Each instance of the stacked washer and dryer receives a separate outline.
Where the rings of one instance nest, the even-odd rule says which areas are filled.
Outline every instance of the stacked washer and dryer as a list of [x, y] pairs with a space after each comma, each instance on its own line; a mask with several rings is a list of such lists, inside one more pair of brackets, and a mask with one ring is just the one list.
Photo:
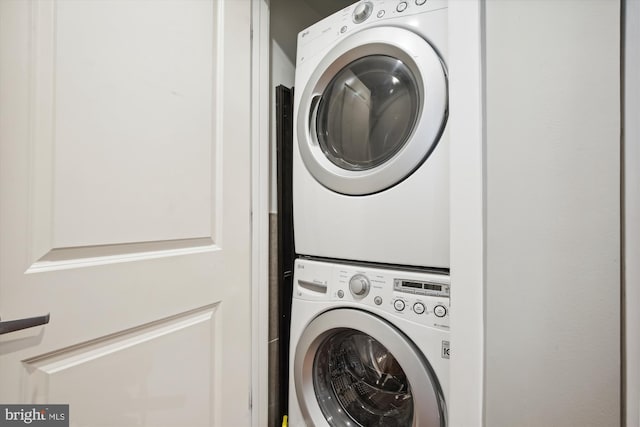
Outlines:
[[447, 0], [365, 0], [343, 9], [298, 34], [294, 106], [293, 202], [295, 246], [299, 258], [295, 261], [290, 343], [289, 425], [294, 427], [313, 426], [393, 426], [446, 427], [447, 421], [449, 342], [449, 211], [447, 114], [448, 98], [446, 58], [447, 40]]

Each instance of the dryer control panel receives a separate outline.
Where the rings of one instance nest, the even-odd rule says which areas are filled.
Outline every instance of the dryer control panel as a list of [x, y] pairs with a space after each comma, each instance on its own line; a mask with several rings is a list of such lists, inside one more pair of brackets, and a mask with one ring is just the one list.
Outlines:
[[[415, 17], [425, 13], [444, 12], [448, 7], [448, 0], [363, 0], [350, 5], [300, 32], [297, 39], [298, 49], [298, 65], [305, 62], [309, 57], [322, 53], [325, 47], [337, 42], [349, 35], [369, 26], [377, 26], [384, 25], [405, 27], [409, 28], [425, 24]], [[300, 57], [301, 46], [307, 54]]]
[[450, 297], [450, 281], [448, 275], [414, 270], [392, 270], [384, 268], [346, 264], [337, 264], [321, 261], [298, 259], [295, 266], [293, 298], [329, 302], [336, 302], [336, 306], [357, 306], [375, 312], [384, 312], [384, 316], [392, 316], [423, 325], [443, 329], [449, 329]]

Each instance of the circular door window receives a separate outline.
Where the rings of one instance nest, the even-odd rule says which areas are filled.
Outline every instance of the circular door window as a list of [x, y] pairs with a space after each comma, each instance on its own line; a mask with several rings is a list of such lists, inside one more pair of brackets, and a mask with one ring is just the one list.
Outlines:
[[354, 34], [344, 39], [319, 61], [307, 81], [297, 106], [296, 129], [297, 146], [306, 168], [317, 181], [334, 192], [350, 195], [365, 195], [383, 191], [401, 182], [425, 161], [437, 145], [446, 123], [448, 107], [446, 71], [438, 53], [421, 37], [409, 30], [392, 27], [373, 27]]
[[414, 403], [409, 381], [403, 369], [388, 349], [372, 337], [359, 331], [347, 329], [327, 338], [319, 347], [314, 362], [313, 373], [315, 394], [323, 414], [332, 426], [343, 426], [352, 424], [364, 426], [411, 427], [413, 419]]
[[411, 70], [400, 60], [390, 56], [372, 55], [357, 60], [349, 64], [337, 73], [325, 90], [318, 105], [316, 128], [317, 139], [324, 154], [334, 165], [348, 170], [355, 171], [371, 169], [384, 163], [394, 156], [405, 144], [411, 135], [419, 113], [419, 87]]
[[430, 365], [416, 346], [400, 331], [386, 321], [372, 314], [357, 309], [340, 309], [328, 310], [312, 320], [304, 330], [297, 344], [293, 364], [293, 376], [298, 403], [306, 425], [339, 427], [350, 426], [421, 427], [446, 427], [446, 407], [439, 383]]

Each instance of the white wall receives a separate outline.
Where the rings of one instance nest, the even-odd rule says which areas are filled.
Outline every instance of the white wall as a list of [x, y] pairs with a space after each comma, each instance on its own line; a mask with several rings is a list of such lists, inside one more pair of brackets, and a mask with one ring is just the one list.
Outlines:
[[625, 248], [626, 348], [626, 427], [640, 427], [640, 262], [640, 192], [640, 123], [638, 119], [640, 115], [640, 40], [640, 2], [636, 0], [625, 0], [626, 15], [625, 32], [625, 117], [624, 124], [625, 142], [624, 146], [625, 164]]
[[619, 64], [620, 6], [618, 1], [600, 0], [581, 2], [570, 0], [544, 1], [516, 0], [486, 2], [485, 16], [486, 22], [486, 257], [485, 426], [490, 427], [560, 426], [565, 427], [603, 427], [620, 425], [620, 131]]

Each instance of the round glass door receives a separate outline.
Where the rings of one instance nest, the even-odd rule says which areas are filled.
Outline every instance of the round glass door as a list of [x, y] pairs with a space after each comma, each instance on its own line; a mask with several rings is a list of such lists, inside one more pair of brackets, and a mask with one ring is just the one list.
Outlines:
[[392, 27], [374, 27], [353, 34], [340, 42], [319, 60], [305, 82], [301, 97], [297, 102], [296, 131], [295, 136], [300, 155], [308, 172], [321, 184], [334, 192], [350, 195], [366, 195], [380, 192], [392, 187], [405, 179], [424, 163], [436, 147], [444, 130], [448, 113], [447, 82], [445, 67], [438, 53], [426, 40], [409, 30]]
[[338, 167], [354, 171], [371, 169], [384, 163], [392, 157], [405, 145], [411, 134], [419, 114], [419, 87], [412, 72], [401, 60], [386, 55], [372, 55], [354, 61], [339, 71], [326, 88], [318, 105], [316, 128], [316, 135], [321, 148], [327, 158]]
[[293, 378], [297, 400], [305, 425], [317, 427], [446, 427], [446, 406], [438, 379], [422, 352], [397, 328], [385, 320], [373, 314], [356, 309], [338, 308], [321, 313], [307, 325], [297, 343], [293, 360]]
[[411, 427], [413, 420], [414, 402], [409, 381], [403, 369], [388, 349], [372, 337], [362, 332], [347, 329], [329, 337], [319, 347], [314, 362], [314, 388], [321, 410], [331, 426], [340, 427], [349, 425], [397, 427]]

